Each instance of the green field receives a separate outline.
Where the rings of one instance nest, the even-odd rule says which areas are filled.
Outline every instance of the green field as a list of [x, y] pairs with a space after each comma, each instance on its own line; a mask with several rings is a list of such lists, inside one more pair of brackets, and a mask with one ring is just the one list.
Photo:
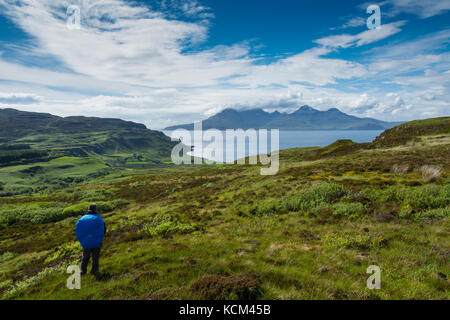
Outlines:
[[103, 162], [99, 160], [91, 158], [67, 157], [61, 157], [45, 162], [39, 162], [27, 165], [19, 165], [0, 168], [1, 181], [6, 186], [8, 191], [19, 194], [28, 193], [33, 193], [48, 189], [53, 190], [62, 185], [82, 182], [87, 179], [96, 177], [112, 171], [110, 167]]
[[[450, 293], [450, 132], [449, 117], [405, 124], [387, 131], [373, 143], [357, 144], [350, 141], [339, 141], [327, 147], [290, 149], [280, 152], [280, 172], [273, 176], [261, 176], [259, 165], [171, 166], [147, 168], [110, 168], [98, 159], [74, 157], [59, 158], [44, 163], [0, 168], [2, 182], [17, 188], [38, 185], [42, 179], [57, 179], [85, 177], [103, 170], [111, 170], [97, 177], [32, 191], [28, 194], [0, 198], [0, 294], [3, 299], [450, 299]], [[90, 202], [97, 202], [108, 228], [99, 260], [103, 278], [83, 277], [81, 290], [66, 289], [67, 266], [80, 261], [81, 248], [74, 235], [75, 223]], [[381, 268], [381, 290], [366, 289], [367, 269], [372, 264]]]

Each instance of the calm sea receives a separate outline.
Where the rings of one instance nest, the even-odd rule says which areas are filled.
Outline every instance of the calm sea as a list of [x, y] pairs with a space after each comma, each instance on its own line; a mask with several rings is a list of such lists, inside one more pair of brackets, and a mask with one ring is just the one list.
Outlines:
[[[311, 131], [287, 130], [280, 130], [279, 135], [279, 150], [302, 147], [326, 146], [340, 139], [348, 139], [358, 143], [370, 142], [384, 131], [380, 130], [315, 130]], [[241, 157], [237, 153], [238, 147], [245, 151], [245, 156], [258, 155], [258, 146], [249, 146], [248, 139], [245, 144], [236, 142], [233, 158], [231, 149], [227, 149], [224, 141], [222, 149], [215, 152], [212, 151], [212, 140], [206, 141], [201, 139], [195, 140], [193, 130], [191, 133], [192, 141], [187, 141], [181, 140], [187, 145], [194, 145], [194, 150], [191, 155], [202, 157], [199, 147], [203, 144], [203, 148], [211, 151], [205, 152], [203, 149], [203, 157], [217, 162], [221, 162], [225, 159], [231, 161]], [[270, 150], [270, 130], [268, 136], [268, 147]], [[163, 131], [166, 135], [170, 136], [171, 131]], [[225, 131], [222, 131], [223, 136], [225, 137]]]

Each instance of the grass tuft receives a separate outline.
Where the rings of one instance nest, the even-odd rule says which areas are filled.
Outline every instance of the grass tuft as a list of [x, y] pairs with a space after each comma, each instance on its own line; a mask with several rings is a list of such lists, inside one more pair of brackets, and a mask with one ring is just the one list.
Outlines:
[[422, 179], [427, 183], [434, 182], [438, 181], [442, 174], [442, 170], [439, 168], [435, 166], [429, 165], [425, 165], [420, 168], [420, 171], [422, 175]]

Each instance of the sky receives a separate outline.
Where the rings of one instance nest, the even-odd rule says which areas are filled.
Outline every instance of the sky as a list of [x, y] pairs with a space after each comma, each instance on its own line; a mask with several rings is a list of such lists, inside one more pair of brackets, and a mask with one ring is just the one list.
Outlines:
[[[450, 0], [387, 0], [370, 2], [347, 0], [185, 0], [0, 0], [0, 108], [13, 108], [26, 111], [45, 112], [63, 116], [77, 115], [120, 118], [146, 124], [149, 128], [160, 129], [171, 125], [201, 120], [226, 108], [243, 109], [262, 108], [267, 111], [291, 112], [305, 104], [324, 111], [332, 107], [359, 117], [371, 117], [388, 121], [403, 121], [450, 115]], [[366, 13], [369, 5], [379, 5], [382, 23], [379, 28], [369, 29], [367, 22], [372, 13]]]

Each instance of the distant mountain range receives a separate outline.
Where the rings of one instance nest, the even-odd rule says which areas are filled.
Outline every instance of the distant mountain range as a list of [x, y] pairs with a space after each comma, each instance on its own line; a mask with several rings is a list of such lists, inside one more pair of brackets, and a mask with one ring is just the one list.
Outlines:
[[[261, 129], [259, 128], [290, 130], [382, 130], [389, 129], [401, 123], [402, 122], [387, 122], [371, 118], [360, 118], [346, 114], [335, 108], [332, 108], [326, 111], [320, 111], [306, 105], [291, 113], [282, 113], [278, 112], [268, 113], [261, 109], [256, 109], [240, 111], [232, 109], [226, 109], [202, 122], [202, 126], [204, 130], [216, 128], [220, 130], [231, 129], [250, 129], [248, 128]], [[183, 124], [168, 127], [164, 130], [186, 129], [193, 130], [193, 124]]]

